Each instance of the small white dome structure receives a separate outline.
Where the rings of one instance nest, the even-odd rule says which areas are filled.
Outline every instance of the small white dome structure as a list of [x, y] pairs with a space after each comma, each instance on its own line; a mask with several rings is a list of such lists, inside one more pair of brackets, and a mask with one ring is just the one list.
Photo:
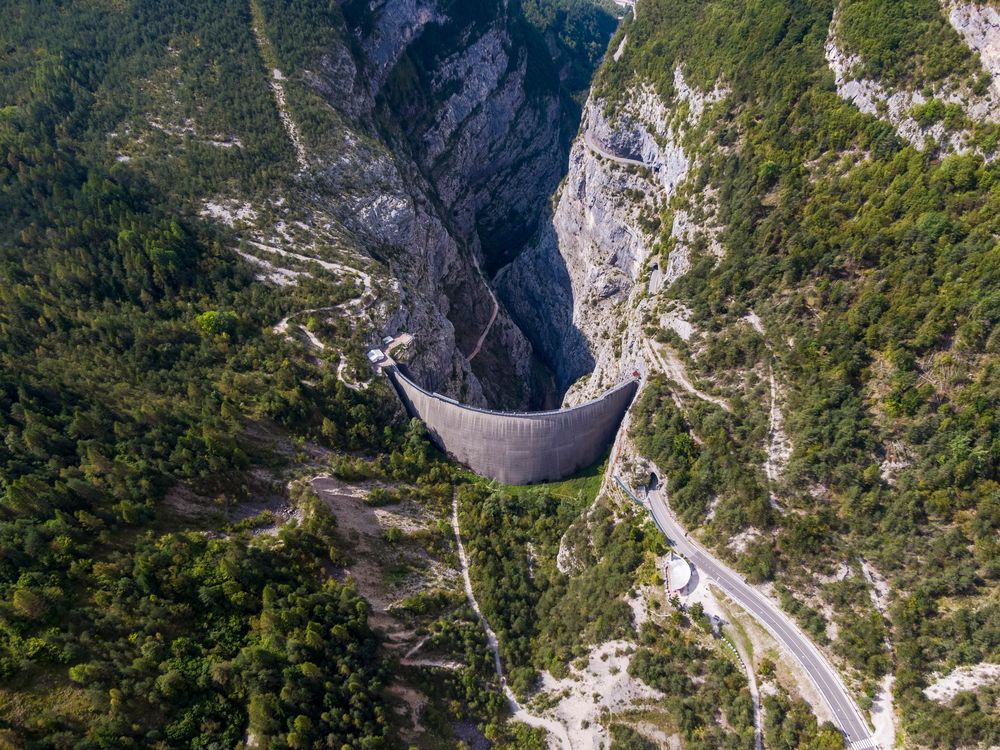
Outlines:
[[690, 582], [692, 574], [691, 565], [683, 558], [672, 553], [667, 563], [667, 587], [669, 593], [682, 592]]

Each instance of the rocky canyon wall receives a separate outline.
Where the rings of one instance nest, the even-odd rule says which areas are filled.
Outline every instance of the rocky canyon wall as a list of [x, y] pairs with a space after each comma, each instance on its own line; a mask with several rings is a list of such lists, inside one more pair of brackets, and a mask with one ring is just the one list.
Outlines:
[[[422, 383], [469, 403], [522, 408], [543, 406], [553, 385], [533, 347], [490, 288], [487, 273], [519, 253], [526, 239], [536, 231], [540, 216], [566, 165], [560, 124], [565, 120], [557, 72], [548, 58], [533, 52], [525, 25], [505, 2], [488, 2], [469, 7], [457, 3], [387, 0], [362, 7], [349, 3], [345, 9], [358, 45], [349, 55], [331, 53], [331, 59], [348, 60], [318, 73], [315, 86], [337, 107], [349, 108], [351, 117], [389, 147], [364, 165], [370, 190], [363, 191], [348, 222], [369, 246], [377, 247], [401, 285], [401, 306], [387, 328], [413, 332], [419, 340], [410, 367]], [[357, 84], [345, 86], [345, 66], [366, 72], [353, 77]]]
[[661, 227], [660, 217], [687, 178], [692, 164], [682, 145], [684, 134], [698, 123], [705, 110], [724, 96], [724, 89], [700, 93], [687, 85], [679, 67], [674, 74], [675, 100], [668, 105], [649, 87], [628, 92], [614, 117], [605, 112], [605, 102], [591, 97], [586, 106], [581, 130], [570, 152], [568, 175], [557, 196], [555, 208], [530, 245], [497, 279], [498, 290], [515, 318], [552, 365], [560, 388], [572, 388], [566, 399], [572, 404], [591, 397], [644, 365], [642, 320], [657, 292], [688, 270], [690, 246], [697, 240], [718, 253], [710, 190], [697, 198], [705, 214], [696, 224], [683, 208], [674, 208], [671, 227]]

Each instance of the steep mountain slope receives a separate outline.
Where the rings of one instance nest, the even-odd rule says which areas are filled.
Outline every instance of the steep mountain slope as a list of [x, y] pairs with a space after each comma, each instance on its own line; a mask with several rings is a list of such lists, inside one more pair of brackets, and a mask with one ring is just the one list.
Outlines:
[[[400, 287], [400, 306], [374, 325], [388, 331], [407, 330], [417, 334], [417, 346], [409, 365], [425, 384], [473, 402], [512, 406], [544, 403], [551, 390], [545, 370], [490, 288], [486, 273], [515, 251], [536, 223], [542, 200], [558, 181], [565, 145], [575, 125], [569, 94], [560, 84], [559, 57], [570, 70], [587, 64], [556, 44], [556, 61], [538, 30], [507, 5], [444, 3], [419, 7], [389, 2], [375, 5], [345, 4], [342, 20], [302, 9], [262, 7], [260, 34], [267, 40], [282, 79], [292, 117], [300, 119], [306, 157], [311, 163], [294, 204], [306, 203], [312, 212], [347, 230], [330, 239], [383, 262]], [[296, 221], [287, 208], [254, 227], [265, 234]], [[597, 16], [579, 42], [609, 34], [611, 18]], [[295, 34], [297, 28], [323, 29], [319, 39]]]
[[[991, 5], [871, 2], [640, 2], [635, 17], [620, 30], [600, 71], [550, 219], [504, 279], [504, 299], [538, 346], [565, 362], [564, 381], [588, 371], [589, 363], [572, 358], [582, 332], [596, 368], [570, 395], [593, 392], [638, 367], [653, 373], [635, 414], [631, 433], [640, 467], [648, 458], [666, 475], [670, 502], [687, 524], [792, 612], [840, 666], [866, 707], [877, 699], [883, 715], [890, 687], [905, 742], [914, 746], [989, 746], [996, 743], [995, 684], [973, 689], [943, 706], [922, 689], [958, 664], [996, 661], [997, 519], [997, 262], [994, 152], [998, 117], [990, 51], [996, 43]], [[572, 312], [536, 313], [548, 280], [560, 275], [568, 282], [557, 305], [571, 301]]]
[[[54, 6], [18, 2], [6, 8], [0, 59], [0, 254], [0, 428], [0, 745], [17, 747], [301, 747], [317, 742], [376, 748], [399, 741], [401, 719], [388, 708], [414, 685], [389, 680], [399, 644], [382, 642], [384, 622], [369, 611], [384, 604], [356, 583], [353, 554], [362, 546], [329, 501], [288, 481], [369, 457], [362, 494], [389, 489], [421, 499], [429, 516], [447, 468], [428, 464], [421, 436], [407, 436], [392, 394], [364, 367], [364, 350], [383, 333], [409, 329], [418, 335], [411, 366], [427, 383], [474, 401], [518, 405], [544, 401], [552, 387], [525, 339], [496, 302], [482, 276], [479, 232], [541, 202], [553, 187], [573, 123], [572, 104], [552, 56], [583, 77], [593, 60], [568, 48], [557, 27], [541, 29], [505, 3], [482, 3], [470, 14], [455, 4], [139, 3]], [[470, 723], [499, 722], [503, 711], [470, 613], [445, 590], [405, 616], [408, 624], [442, 621], [435, 644], [464, 657], [461, 670], [427, 693], [441, 716], [455, 700]], [[384, 532], [404, 549], [385, 561], [423, 581], [446, 569], [446, 540], [399, 541], [396, 527]], [[415, 65], [423, 82], [412, 123], [394, 93]], [[469, 141], [449, 162], [426, 158], [425, 136]], [[588, 46], [610, 33], [613, 18], [589, 6], [593, 23], [573, 38]], [[404, 50], [425, 31], [437, 40], [433, 52]], [[496, 76], [484, 82], [472, 75], [488, 57]], [[448, 181], [478, 186], [467, 194]]]
[[[681, 600], [666, 596], [663, 536], [611, 478], [645, 486], [655, 474], [684, 525], [790, 613], [838, 668], [887, 747], [989, 747], [997, 744], [1000, 549], [997, 189], [1000, 18], [993, 3], [871, 0], [642, 0], [606, 46], [617, 18], [590, 0], [381, 0], [36, 4], [15, 1], [0, 32], [0, 742], [7, 747], [339, 747], [546, 746], [545, 732], [507, 719], [511, 690], [541, 726], [563, 726], [574, 747], [744, 747], [836, 747], [843, 743], [807, 678], [739, 608], [706, 583]], [[485, 484], [436, 456], [363, 357], [384, 334], [415, 334], [403, 355], [420, 382], [470, 403], [518, 408], [584, 400], [638, 369], [645, 385], [608, 462], [562, 484], [524, 490]], [[477, 614], [466, 603], [462, 572], [490, 624], [509, 683], [500, 680]]]

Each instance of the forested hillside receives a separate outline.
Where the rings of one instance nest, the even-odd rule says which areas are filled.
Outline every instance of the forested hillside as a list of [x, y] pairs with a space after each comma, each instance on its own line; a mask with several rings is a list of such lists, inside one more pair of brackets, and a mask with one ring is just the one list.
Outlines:
[[[0, 598], [0, 673], [4, 694], [0, 733], [8, 746], [183, 747], [235, 746], [249, 731], [263, 737], [288, 734], [290, 746], [304, 746], [320, 736], [357, 744], [379, 742], [387, 730], [378, 705], [379, 667], [364, 603], [351, 588], [327, 580], [322, 561], [335, 554], [326, 508], [313, 507], [308, 521], [275, 544], [252, 544], [245, 528], [215, 539], [203, 535], [204, 521], [175, 516], [165, 495], [178, 484], [192, 487], [205, 505], [196, 513], [224, 521], [227, 509], [253, 494], [244, 473], [253, 463], [273, 461], [268, 447], [247, 437], [250, 424], [317, 437], [324, 419], [342, 425], [340, 446], [379, 450], [385, 413], [379, 402], [345, 389], [259, 331], [285, 304], [222, 249], [220, 237], [139, 174], [106, 159], [87, 135], [102, 122], [96, 100], [128, 61], [99, 59], [85, 35], [73, 40], [94, 57], [60, 46], [56, 27], [31, 70], [16, 69], [0, 124], [2, 285], [0, 393], [2, 500]], [[307, 634], [344, 628], [344, 639], [316, 641]], [[86, 19], [76, 18], [65, 29], [87, 30]], [[319, 688], [332, 678], [342, 686], [335, 692]], [[291, 664], [308, 664], [313, 673], [291, 671]]]
[[[831, 748], [845, 744], [806, 676], [706, 579], [694, 598], [671, 596], [663, 576], [670, 551], [645, 512], [608, 478], [645, 486], [654, 471], [683, 526], [795, 618], [898, 747], [987, 748], [1000, 744], [1000, 247], [1000, 58], [991, 0], [639, 0], [633, 14], [606, 0], [268, 0], [75, 2], [8, 1], [0, 38], [0, 748], [481, 748], [540, 750], [554, 725], [578, 744], [624, 750], [657, 746]], [[642, 390], [608, 463], [548, 487], [510, 488], [479, 480], [437, 453], [363, 355], [384, 337], [413, 334], [395, 353], [425, 386], [474, 405], [522, 409], [551, 403], [576, 376], [569, 403], [642, 370]], [[480, 615], [497, 635], [501, 680]]]
[[[727, 94], [683, 137], [692, 175], [658, 217], [653, 257], [663, 269], [680, 247], [690, 265], [663, 295], [665, 302], [645, 321], [648, 332], [680, 353], [703, 387], [726, 398], [730, 411], [705, 402], [680, 404], [663, 382], [645, 392], [636, 427], [637, 444], [668, 474], [673, 507], [755, 582], [775, 582], [785, 607], [846, 666], [871, 701], [885, 675], [891, 674], [907, 746], [993, 746], [999, 738], [995, 685], [960, 694], [950, 706], [929, 698], [922, 690], [957, 665], [1000, 660], [998, 631], [1000, 410], [1000, 250], [998, 244], [997, 110], [970, 106], [996, 82], [948, 21], [949, 3], [832, 2], [648, 0], [611, 46], [628, 37], [619, 59], [605, 61], [594, 90], [613, 119], [637, 88], [649, 84], [664, 102], [683, 107], [678, 81], [698, 91], [723, 86]], [[871, 77], [868, 91], [924, 91], [911, 116], [923, 131], [906, 130], [889, 103], [861, 112], [861, 96], [834, 77], [838, 44], [850, 56], [847, 77]], [[681, 208], [720, 226], [717, 249], [704, 240], [683, 248], [673, 219]], [[866, 564], [888, 575], [892, 592], [884, 618], [869, 599]], [[791, 456], [773, 452], [775, 401], [783, 413]], [[682, 309], [695, 334], [659, 323], [666, 309]]]
[[[314, 63], [348, 23], [335, 3], [138, 2], [124, 3], [8, 3], [0, 36], [0, 522], [0, 745], [7, 747], [145, 748], [150, 747], [388, 747], [400, 742], [384, 694], [390, 672], [364, 598], [340, 573], [350, 549], [327, 505], [308, 493], [290, 496], [284, 481], [339, 453], [399, 463], [404, 437], [402, 416], [385, 383], [347, 387], [340, 367], [274, 330], [276, 322], [305, 308], [337, 310], [339, 318], [308, 322], [357, 363], [374, 332], [343, 304], [359, 296], [358, 274], [345, 276], [336, 264], [305, 258], [296, 269], [265, 278], [244, 237], [206, 215], [205, 203], [221, 194], [248, 199], [301, 189], [294, 148], [274, 99], [272, 47], [255, 36], [255, 23], [272, 31], [287, 73]], [[614, 22], [589, 4], [532, 4], [539, 43], [550, 33], [578, 88], [584, 85]], [[295, 101], [303, 135], [317, 151], [331, 122], [330, 106], [303, 88]], [[467, 694], [484, 703], [466, 715], [495, 721], [500, 709], [489, 684]], [[274, 515], [275, 499], [294, 505], [298, 522], [285, 525]], [[464, 635], [477, 658], [483, 649], [471, 628]], [[384, 248], [360, 246], [364, 262]], [[347, 199], [327, 185], [326, 201]], [[489, 666], [471, 659], [469, 675]], [[443, 707], [456, 690], [436, 694]]]

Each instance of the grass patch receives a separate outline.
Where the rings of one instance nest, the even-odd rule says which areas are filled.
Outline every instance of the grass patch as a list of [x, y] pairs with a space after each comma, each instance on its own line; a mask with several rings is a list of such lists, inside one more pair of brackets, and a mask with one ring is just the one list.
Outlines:
[[727, 619], [727, 626], [723, 631], [749, 658], [751, 667], [755, 664], [753, 643], [742, 623], [745, 611], [737, 605], [719, 589], [710, 583], [709, 587], [722, 609]]
[[610, 453], [610, 447], [598, 460], [591, 465], [563, 480], [556, 482], [527, 485], [499, 485], [505, 493], [516, 496], [520, 496], [540, 488], [555, 497], [568, 500], [576, 500], [581, 498], [581, 494], [587, 505], [591, 504], [596, 498], [601, 488]]

